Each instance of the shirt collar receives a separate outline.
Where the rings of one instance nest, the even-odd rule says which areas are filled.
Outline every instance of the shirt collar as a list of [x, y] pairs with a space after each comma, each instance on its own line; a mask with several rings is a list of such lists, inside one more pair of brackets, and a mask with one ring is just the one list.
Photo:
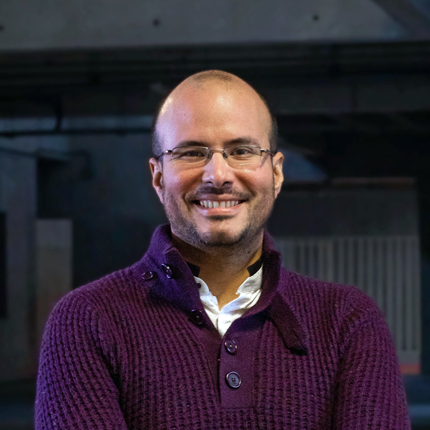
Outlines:
[[[248, 277], [238, 288], [236, 294], [238, 295], [243, 293], [247, 294], [252, 294], [256, 292], [261, 289], [262, 279], [262, 272], [263, 270], [261, 266], [260, 269], [256, 272]], [[194, 275], [196, 281], [199, 285], [199, 292], [200, 296], [203, 295], [211, 295], [209, 288], [204, 280]]]

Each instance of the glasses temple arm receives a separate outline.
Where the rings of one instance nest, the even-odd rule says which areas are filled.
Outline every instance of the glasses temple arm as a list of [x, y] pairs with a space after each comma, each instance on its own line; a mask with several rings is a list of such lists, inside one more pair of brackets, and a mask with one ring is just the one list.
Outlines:
[[166, 155], [172, 153], [172, 150], [166, 150], [164, 151], [160, 154], [159, 155], [154, 157], [154, 158], [158, 160], [160, 158], [164, 155]]
[[266, 149], [260, 149], [260, 151], [270, 155], [273, 156], [276, 154], [274, 152], [273, 154], [270, 150]]

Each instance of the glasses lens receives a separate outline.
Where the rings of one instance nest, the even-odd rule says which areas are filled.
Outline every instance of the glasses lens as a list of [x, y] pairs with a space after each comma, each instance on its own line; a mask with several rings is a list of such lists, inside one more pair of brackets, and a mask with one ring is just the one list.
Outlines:
[[241, 146], [229, 147], [225, 149], [225, 151], [228, 157], [227, 159], [230, 165], [235, 166], [255, 164], [259, 163], [261, 159], [261, 152], [260, 147], [256, 146], [246, 145]]
[[[261, 150], [259, 146], [247, 145], [240, 145], [225, 148], [224, 152], [226, 156], [226, 160], [229, 165], [233, 167], [239, 167], [245, 165], [257, 165], [261, 160]], [[178, 147], [173, 149], [171, 155], [172, 159], [177, 161], [177, 162], [189, 164], [194, 166], [206, 164], [210, 159], [211, 150], [209, 148], [197, 146], [188, 146], [184, 147]], [[217, 150], [215, 152], [223, 152]]]
[[189, 163], [197, 163], [205, 160], [208, 156], [208, 149], [203, 147], [193, 147], [180, 147], [172, 149], [172, 158], [179, 161]]

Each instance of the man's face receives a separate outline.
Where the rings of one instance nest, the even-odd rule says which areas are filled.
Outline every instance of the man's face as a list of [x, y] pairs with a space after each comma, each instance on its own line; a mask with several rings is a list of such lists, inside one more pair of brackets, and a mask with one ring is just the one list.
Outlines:
[[[272, 158], [268, 155], [261, 157], [261, 162], [255, 167], [231, 168], [221, 154], [216, 152], [209, 163], [203, 166], [195, 167], [182, 164], [166, 155], [159, 161], [151, 159], [150, 163], [153, 176], [153, 184], [164, 207], [174, 235], [187, 243], [201, 249], [219, 246], [230, 246], [241, 242], [246, 244], [262, 235], [264, 225], [272, 210], [274, 201], [280, 190], [283, 181], [282, 170], [283, 155], [279, 153]], [[222, 149], [239, 139], [252, 139], [263, 149], [270, 149], [268, 136], [270, 120], [266, 108], [257, 95], [244, 84], [238, 88], [227, 88], [223, 85], [213, 83], [197, 88], [189, 86], [172, 95], [159, 116], [158, 129], [164, 150], [180, 146], [185, 142], [192, 142], [215, 149]]]

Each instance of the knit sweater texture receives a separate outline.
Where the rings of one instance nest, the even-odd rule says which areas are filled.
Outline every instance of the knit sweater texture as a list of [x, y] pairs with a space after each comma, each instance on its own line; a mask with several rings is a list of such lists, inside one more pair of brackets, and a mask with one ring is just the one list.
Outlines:
[[234, 321], [222, 339], [204, 311], [193, 274], [171, 241], [170, 227], [166, 225], [155, 230], [149, 250], [137, 264], [72, 291], [57, 304], [46, 326], [41, 349], [36, 402], [36, 429], [98, 429], [102, 430], [183, 429], [290, 429], [294, 430], [341, 429], [410, 430], [405, 396], [394, 346], [384, 318], [373, 301], [355, 287], [333, 284], [309, 278], [281, 268], [281, 258], [267, 233], [264, 238], [262, 293], [258, 303]]

